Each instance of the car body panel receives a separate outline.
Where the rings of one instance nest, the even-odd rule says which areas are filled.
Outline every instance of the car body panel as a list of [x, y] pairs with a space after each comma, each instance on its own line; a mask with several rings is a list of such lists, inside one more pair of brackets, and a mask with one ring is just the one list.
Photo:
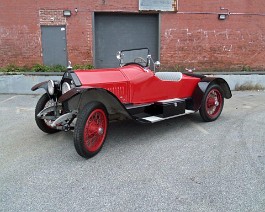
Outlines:
[[195, 88], [200, 80], [201, 79], [183, 74], [181, 81], [167, 81], [159, 79], [151, 70], [147, 68], [145, 69], [139, 66], [135, 65], [130, 65], [121, 68], [111, 69], [96, 70], [74, 71], [80, 80], [83, 88], [87, 86], [98, 88], [103, 88], [111, 92], [123, 103], [143, 104], [157, 101], [162, 100], [178, 98], [186, 98], [191, 97]]

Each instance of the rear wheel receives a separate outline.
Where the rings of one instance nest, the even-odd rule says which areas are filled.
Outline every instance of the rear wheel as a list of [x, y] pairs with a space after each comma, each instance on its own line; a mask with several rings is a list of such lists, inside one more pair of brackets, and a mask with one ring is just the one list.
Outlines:
[[[49, 97], [47, 93], [46, 93], [44, 94], [43, 94], [37, 103], [35, 110], [35, 120], [37, 125], [43, 132], [51, 134], [54, 133], [58, 132], [60, 130], [55, 129], [51, 127], [51, 122], [50, 120], [42, 119], [38, 118], [37, 116], [43, 109], [48, 107], [54, 104], [54, 101], [51, 99]], [[54, 112], [50, 112], [52, 113], [48, 115], [54, 116]]]
[[220, 115], [222, 111], [224, 103], [224, 99], [222, 90], [219, 85], [215, 84], [214, 84], [208, 87], [203, 98], [202, 103], [200, 110], [200, 114], [203, 120], [208, 122], [216, 120]]
[[106, 136], [108, 128], [108, 118], [107, 111], [104, 105], [98, 102], [91, 102], [84, 106], [84, 108], [79, 112], [77, 120], [75, 127], [74, 136], [74, 143], [77, 153], [81, 156], [86, 158], [90, 158], [96, 155], [101, 149], [105, 141]]

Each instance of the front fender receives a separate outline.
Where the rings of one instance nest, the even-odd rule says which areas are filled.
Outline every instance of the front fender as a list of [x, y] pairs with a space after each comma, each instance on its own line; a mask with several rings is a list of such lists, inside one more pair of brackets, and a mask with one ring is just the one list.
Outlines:
[[81, 93], [85, 92], [88, 88], [82, 88], [76, 87], [72, 89], [59, 97], [58, 101], [61, 102], [61, 103], [66, 101]]
[[196, 111], [200, 109], [203, 97], [206, 92], [208, 87], [213, 84], [216, 84], [220, 86], [223, 92], [224, 98], [228, 99], [232, 97], [232, 94], [230, 88], [228, 84], [225, 80], [221, 78], [209, 77], [205, 77], [199, 82], [194, 92], [192, 97], [193, 101], [193, 109]]
[[30, 89], [33, 91], [35, 91], [39, 89], [40, 88], [42, 88], [46, 90], [47, 93], [48, 89], [48, 81], [44, 81], [44, 82], [39, 83], [35, 85]]
[[105, 106], [107, 110], [109, 115], [121, 114], [128, 118], [132, 118], [131, 117], [125, 107], [115, 95], [109, 91], [101, 88], [85, 87], [86, 88], [78, 87], [80, 88], [75, 88], [62, 95], [58, 100], [60, 102], [64, 105], [66, 106], [69, 111], [78, 110], [82, 109], [87, 103], [92, 102], [101, 102]]

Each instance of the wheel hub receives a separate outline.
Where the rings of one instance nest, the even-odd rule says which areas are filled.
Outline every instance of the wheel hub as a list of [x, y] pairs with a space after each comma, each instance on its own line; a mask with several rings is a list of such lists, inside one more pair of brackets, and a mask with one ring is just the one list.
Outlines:
[[214, 89], [210, 91], [207, 97], [206, 102], [206, 110], [209, 116], [210, 115], [212, 117], [217, 116], [215, 115], [219, 115], [218, 114], [221, 109], [222, 101], [221, 93], [216, 89]]
[[104, 131], [105, 130], [101, 127], [98, 128], [98, 133], [100, 136], [103, 135]]

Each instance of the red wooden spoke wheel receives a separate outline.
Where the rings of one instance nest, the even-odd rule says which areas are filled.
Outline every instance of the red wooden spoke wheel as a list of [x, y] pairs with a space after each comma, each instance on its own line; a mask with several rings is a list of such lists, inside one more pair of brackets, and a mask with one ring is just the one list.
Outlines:
[[217, 89], [212, 89], [208, 94], [206, 98], [206, 102], [205, 107], [206, 105], [206, 110], [208, 114], [211, 118], [215, 118], [220, 112], [223, 102], [222, 96], [221, 92]]
[[202, 118], [206, 121], [213, 121], [217, 119], [220, 115], [222, 111], [224, 103], [224, 99], [222, 91], [219, 85], [211, 85], [207, 90], [204, 96], [202, 101], [202, 105], [200, 110], [200, 114]]
[[104, 140], [106, 135], [107, 119], [105, 112], [101, 109], [96, 109], [90, 114], [85, 125], [84, 134], [84, 145], [87, 150], [91, 152], [97, 151], [101, 146]]
[[93, 157], [95, 155], [100, 151], [104, 143], [106, 136], [108, 128], [108, 114], [106, 109], [104, 105], [98, 102], [90, 102], [80, 111], [78, 115], [74, 133], [74, 142], [77, 153], [81, 156], [87, 158]]

